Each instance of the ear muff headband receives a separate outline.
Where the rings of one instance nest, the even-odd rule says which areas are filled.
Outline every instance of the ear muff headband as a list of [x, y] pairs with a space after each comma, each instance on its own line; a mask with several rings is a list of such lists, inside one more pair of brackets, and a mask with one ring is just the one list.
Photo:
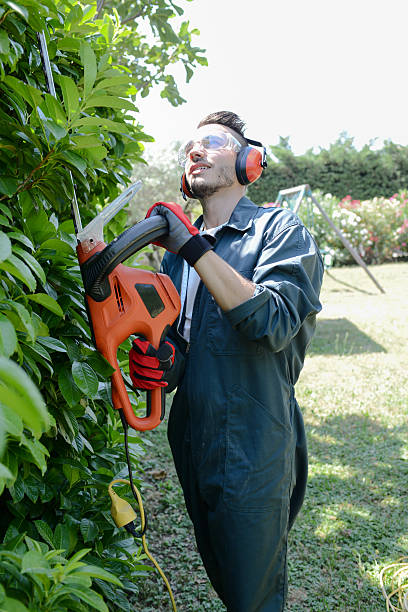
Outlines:
[[[266, 150], [262, 143], [246, 138], [247, 142], [252, 146], [245, 146], [238, 152], [235, 166], [236, 174], [239, 183], [243, 185], [247, 185], [257, 180], [262, 173], [263, 169], [267, 166], [266, 157]], [[181, 181], [180, 190], [185, 200], [188, 198], [195, 198], [187, 182], [185, 173], [182, 174]], [[262, 148], [262, 152], [256, 148], [253, 146]]]

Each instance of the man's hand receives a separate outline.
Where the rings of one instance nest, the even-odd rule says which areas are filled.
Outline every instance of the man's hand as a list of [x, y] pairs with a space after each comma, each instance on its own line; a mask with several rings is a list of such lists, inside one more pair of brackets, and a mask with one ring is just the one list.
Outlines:
[[192, 267], [202, 255], [212, 248], [211, 237], [207, 237], [201, 236], [198, 229], [192, 224], [179, 205], [175, 203], [158, 202], [151, 207], [147, 213], [146, 218], [156, 215], [161, 215], [165, 217], [168, 222], [169, 230], [169, 234], [155, 243], [174, 253], [179, 253], [187, 262]]
[[171, 368], [174, 362], [175, 349], [172, 344], [166, 341], [160, 344], [159, 349], [156, 350], [148, 341], [142, 338], [137, 338], [132, 342], [132, 347], [129, 353], [129, 368], [130, 376], [134, 386], [138, 389], [149, 390], [167, 386], [166, 375]]

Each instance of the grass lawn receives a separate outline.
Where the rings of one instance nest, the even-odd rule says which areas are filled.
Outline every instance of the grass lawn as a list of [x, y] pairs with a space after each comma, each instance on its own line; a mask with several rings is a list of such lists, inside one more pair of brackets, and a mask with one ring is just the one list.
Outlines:
[[[322, 296], [323, 310], [319, 317], [316, 333], [296, 389], [297, 398], [303, 412], [308, 436], [310, 466], [308, 490], [304, 505], [290, 535], [289, 548], [289, 587], [288, 612], [384, 612], [386, 608], [379, 586], [379, 572], [383, 567], [408, 553], [408, 262], [369, 267], [386, 292], [382, 295], [360, 267], [334, 269], [325, 275]], [[192, 527], [187, 517], [182, 496], [172, 463], [164, 426], [144, 436], [153, 443], [143, 461], [146, 471], [143, 495], [150, 526], [148, 533], [149, 548], [161, 564], [172, 585], [179, 612], [221, 611], [225, 609], [211, 588], [196, 550]], [[141, 580], [140, 592], [134, 602], [137, 612], [157, 612], [171, 609], [164, 586], [153, 572], [146, 580]]]

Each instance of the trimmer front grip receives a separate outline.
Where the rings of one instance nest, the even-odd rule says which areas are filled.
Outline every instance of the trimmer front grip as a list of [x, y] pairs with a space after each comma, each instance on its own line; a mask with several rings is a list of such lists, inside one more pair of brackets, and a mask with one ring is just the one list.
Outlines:
[[124, 382], [119, 369], [118, 368], [112, 376], [112, 401], [115, 409], [122, 409], [127, 423], [136, 430], [141, 431], [151, 430], [158, 426], [162, 420], [164, 415], [164, 407], [162, 403], [166, 400], [163, 396], [162, 389], [158, 388], [148, 392], [149, 398], [147, 405], [149, 405], [149, 413], [144, 417], [137, 417], [134, 412], [129, 399]]

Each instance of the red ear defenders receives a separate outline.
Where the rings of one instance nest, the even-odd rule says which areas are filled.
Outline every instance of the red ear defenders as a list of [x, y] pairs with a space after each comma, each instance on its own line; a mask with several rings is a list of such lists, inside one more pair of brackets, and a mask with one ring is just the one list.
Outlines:
[[[238, 152], [235, 167], [237, 179], [241, 185], [246, 185], [254, 182], [259, 178], [263, 170], [267, 166], [266, 157], [266, 150], [262, 143], [246, 138], [246, 140], [250, 146], [245, 146]], [[195, 198], [193, 193], [188, 184], [185, 173], [182, 174], [180, 189], [184, 199], [191, 198]], [[262, 153], [259, 149], [253, 147], [258, 147], [262, 149]]]

